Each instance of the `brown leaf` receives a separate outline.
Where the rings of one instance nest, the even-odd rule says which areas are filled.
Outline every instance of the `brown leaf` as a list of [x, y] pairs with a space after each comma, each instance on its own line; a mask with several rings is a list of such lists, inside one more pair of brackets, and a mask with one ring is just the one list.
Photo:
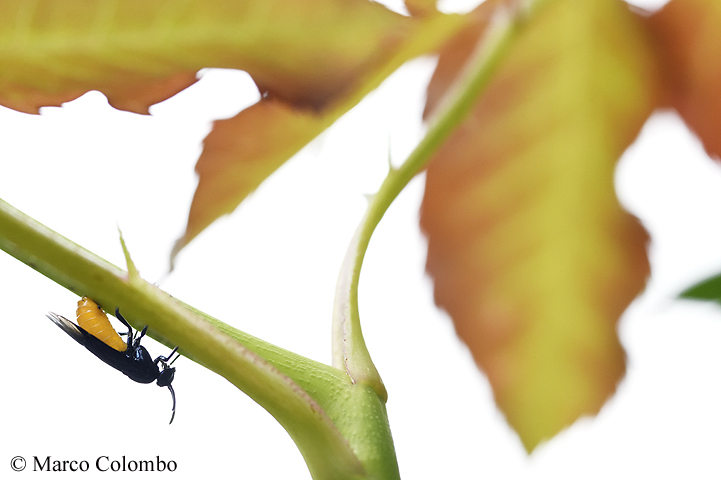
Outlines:
[[701, 139], [709, 155], [721, 157], [721, 62], [721, 3], [716, 0], [673, 0], [649, 18], [649, 25], [657, 39], [666, 77], [670, 105], [674, 107]]
[[[471, 114], [440, 150], [428, 169], [421, 224], [429, 239], [427, 269], [434, 279], [436, 303], [450, 313], [458, 333], [490, 380], [498, 405], [529, 451], [583, 415], [596, 413], [615, 389], [625, 369], [625, 358], [615, 330], [619, 316], [643, 287], [647, 276], [646, 233], [636, 220], [619, 206], [613, 187], [615, 161], [634, 138], [657, 101], [653, 50], [638, 19], [623, 2], [603, 0], [549, 0], [540, 4]], [[466, 31], [444, 50], [429, 89], [429, 108], [433, 108], [483, 31], [486, 15], [479, 9], [476, 31]]]

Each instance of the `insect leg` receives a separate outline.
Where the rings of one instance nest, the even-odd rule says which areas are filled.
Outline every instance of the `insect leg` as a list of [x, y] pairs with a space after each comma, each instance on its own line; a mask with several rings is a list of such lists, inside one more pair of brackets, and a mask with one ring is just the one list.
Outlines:
[[127, 344], [128, 348], [132, 348], [133, 344], [134, 337], [132, 328], [125, 318], [121, 315], [119, 311], [119, 307], [116, 307], [115, 311], [115, 315], [118, 320], [124, 325], [128, 328], [128, 332], [119, 335], [127, 335]]
[[[167, 365], [172, 366], [173, 363], [180, 358], [180, 355], [179, 354]], [[176, 347], [176, 351], [177, 349], [179, 347]]]
[[148, 327], [147, 324], [142, 330], [138, 336], [136, 338], [133, 346], [136, 347], [140, 344], [141, 340], [145, 335], [147, 331]]
[[[178, 350], [179, 347], [176, 346], [167, 357], [163, 356], [160, 356], [155, 359], [154, 362], [156, 364], [161, 361], [164, 365], [165, 364], [169, 361]], [[179, 354], [177, 358], [175, 359], [179, 358]]]

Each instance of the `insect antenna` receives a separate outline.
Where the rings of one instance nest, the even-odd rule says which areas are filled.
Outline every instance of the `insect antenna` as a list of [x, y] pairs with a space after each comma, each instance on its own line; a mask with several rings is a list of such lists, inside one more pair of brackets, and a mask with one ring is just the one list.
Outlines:
[[169, 424], [172, 424], [173, 420], [174, 420], [176, 403], [176, 399], [175, 395], [174, 390], [171, 385], [168, 385], [172, 398], [173, 405], [172, 406], [172, 413], [171, 418]]

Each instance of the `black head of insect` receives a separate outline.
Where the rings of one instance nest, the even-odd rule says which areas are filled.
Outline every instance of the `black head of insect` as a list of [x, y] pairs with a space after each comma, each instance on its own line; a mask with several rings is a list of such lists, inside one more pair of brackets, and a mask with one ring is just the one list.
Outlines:
[[[139, 343], [147, 331], [147, 325], [139, 334], [133, 331], [126, 319], [122, 316], [117, 308], [115, 313], [117, 318], [128, 328], [128, 332], [121, 334], [127, 336], [126, 342], [118, 342], [113, 336], [117, 337], [118, 333], [113, 329], [104, 313], [92, 300], [84, 298], [79, 302], [78, 315], [78, 322], [82, 323], [81, 314], [87, 317], [82, 319], [93, 333], [57, 314], [50, 312], [46, 315], [60, 328], [108, 365], [120, 371], [134, 381], [141, 383], [151, 383], [155, 381], [158, 386], [169, 388], [173, 402], [170, 423], [173, 423], [176, 402], [175, 393], [171, 384], [174, 378], [175, 369], [170, 360], [177, 351], [179, 347], [174, 348], [168, 356], [159, 356], [153, 360], [146, 348]], [[120, 351], [121, 346], [126, 347]]]

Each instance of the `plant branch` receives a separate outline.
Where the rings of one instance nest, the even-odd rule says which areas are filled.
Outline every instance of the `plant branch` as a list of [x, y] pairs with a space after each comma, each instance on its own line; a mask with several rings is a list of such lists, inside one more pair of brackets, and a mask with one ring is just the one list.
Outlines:
[[[181, 353], [226, 378], [271, 413], [286, 429], [299, 447], [315, 479], [357, 478], [365, 469], [347, 439], [347, 433], [340, 431], [336, 425], [343, 420], [337, 405], [353, 401], [357, 394], [350, 392], [348, 379], [341, 371], [279, 348], [248, 335], [188, 307], [139, 277], [124, 247], [131, 275], [75, 244], [0, 200], [0, 248], [78, 295], [87, 296], [105, 305], [119, 306], [128, 320], [136, 327], [148, 325], [150, 335], [169, 346], [179, 345]], [[327, 414], [328, 407], [336, 412], [333, 419]]]

